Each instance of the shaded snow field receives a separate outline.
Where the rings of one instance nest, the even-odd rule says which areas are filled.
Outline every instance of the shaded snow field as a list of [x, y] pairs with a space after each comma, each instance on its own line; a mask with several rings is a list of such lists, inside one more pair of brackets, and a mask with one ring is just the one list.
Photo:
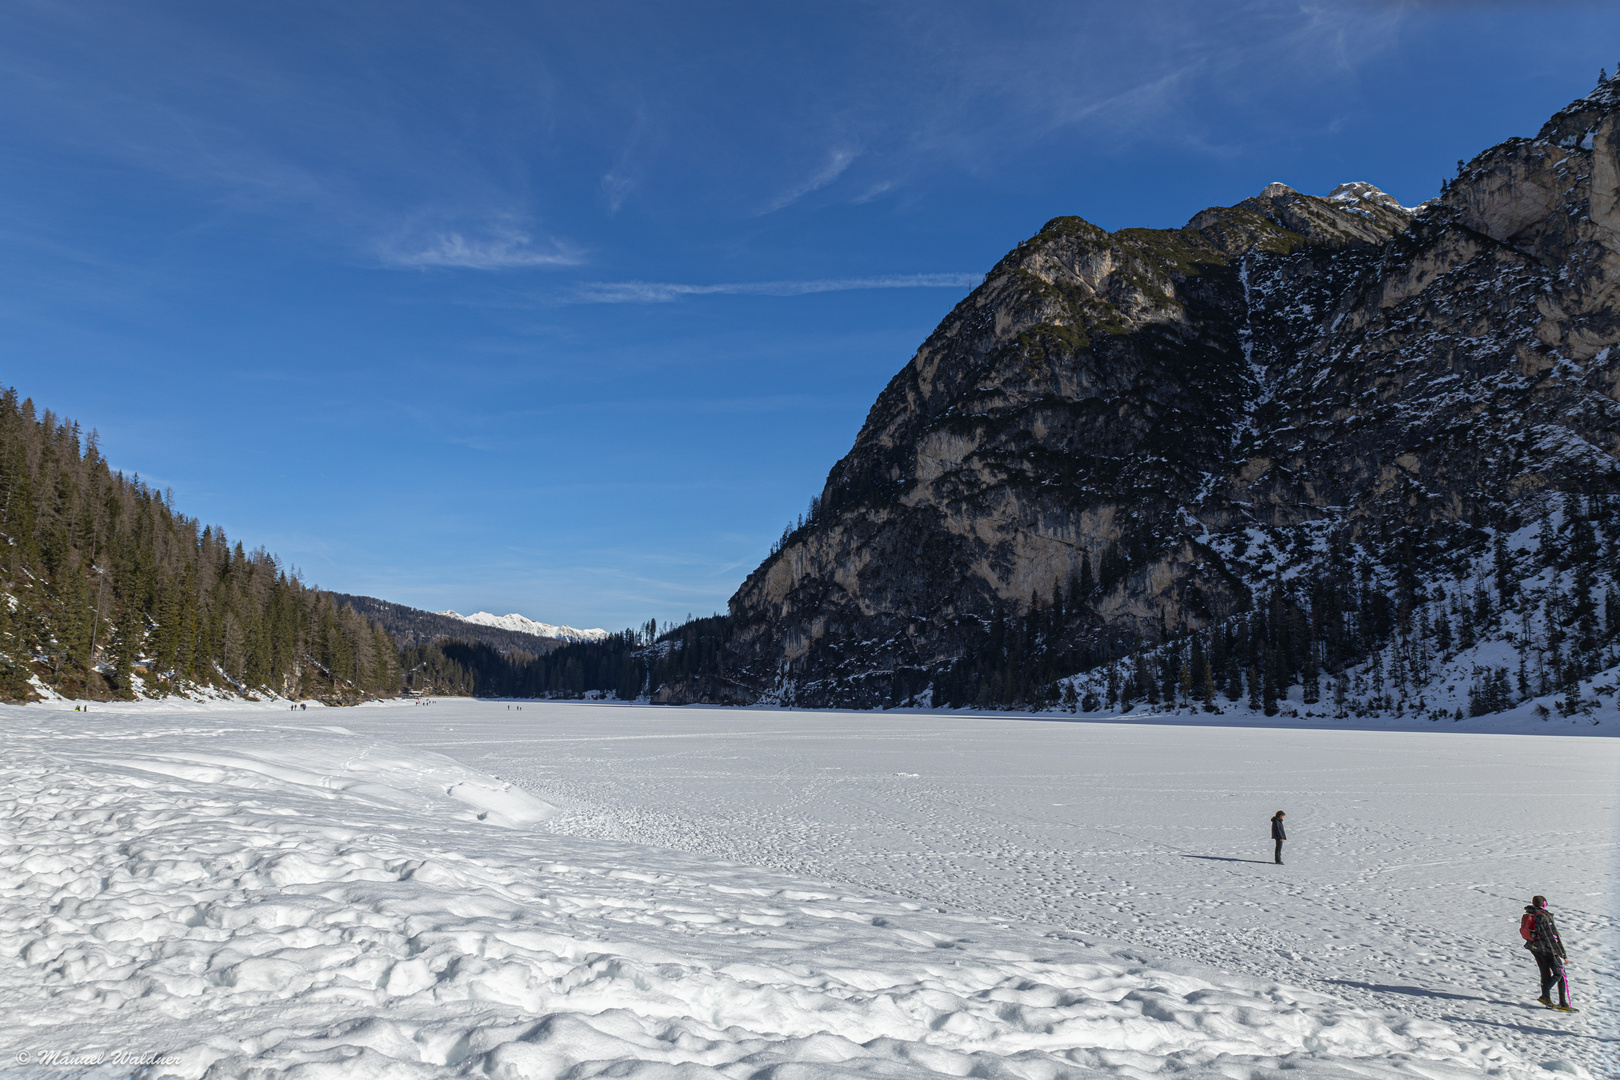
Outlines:
[[[1109, 724], [892, 713], [848, 714], [447, 701], [300, 712], [241, 704], [0, 708], [0, 1068], [7, 1076], [566, 1077], [988, 1077], [1607, 1077], [1617, 1075], [1616, 792], [1620, 747], [1613, 739]], [[1531, 891], [1549, 895], [1573, 957], [1579, 1016], [1534, 1009], [1534, 966], [1517, 944], [1516, 917]], [[1271, 866], [1265, 819], [1288, 810], [1287, 866]]]

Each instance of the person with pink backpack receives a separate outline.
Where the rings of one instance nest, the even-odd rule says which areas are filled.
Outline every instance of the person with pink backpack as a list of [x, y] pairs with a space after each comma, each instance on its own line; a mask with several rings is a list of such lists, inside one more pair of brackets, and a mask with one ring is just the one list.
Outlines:
[[[1577, 1011], [1569, 1004], [1568, 981], [1565, 966], [1567, 958], [1545, 896], [1536, 895], [1524, 910], [1520, 925], [1521, 936], [1537, 962], [1541, 980], [1541, 991], [1538, 1001], [1545, 1006], [1556, 1011], [1571, 1012]], [[1559, 1003], [1554, 1005], [1549, 995], [1554, 984], [1559, 990]]]

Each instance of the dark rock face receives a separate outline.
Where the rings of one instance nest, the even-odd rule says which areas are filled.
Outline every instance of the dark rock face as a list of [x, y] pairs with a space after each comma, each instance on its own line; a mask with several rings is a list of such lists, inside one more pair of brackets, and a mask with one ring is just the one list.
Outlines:
[[1620, 492], [1620, 195], [1620, 85], [1607, 85], [1556, 115], [1534, 139], [1511, 139], [1471, 161], [1437, 201], [1407, 210], [1368, 184], [1347, 184], [1321, 199], [1276, 184], [1234, 207], [1205, 210], [1179, 230], [1102, 230], [1078, 218], [1057, 218], [1004, 258], [938, 328], [877, 399], [851, 451], [831, 470], [815, 518], [754, 572], [732, 598], [726, 677], [751, 693], [809, 705], [879, 705], [909, 698], [964, 654], [991, 624], [1055, 606], [1070, 672], [1246, 609], [1256, 586], [1253, 570], [1234, 560], [1232, 539], [1254, 525], [1294, 531], [1298, 546], [1338, 540], [1430, 560], [1540, 492]]

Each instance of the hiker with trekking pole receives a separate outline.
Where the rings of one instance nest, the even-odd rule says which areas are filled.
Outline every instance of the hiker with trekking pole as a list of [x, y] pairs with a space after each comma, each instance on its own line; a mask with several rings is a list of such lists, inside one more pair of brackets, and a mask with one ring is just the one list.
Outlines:
[[[1566, 955], [1553, 918], [1544, 896], [1536, 895], [1524, 910], [1520, 925], [1521, 936], [1525, 941], [1524, 947], [1531, 952], [1538, 966], [1541, 982], [1541, 992], [1538, 1001], [1547, 1008], [1563, 1012], [1577, 1012], [1569, 1003]], [[1549, 994], [1554, 984], [1558, 987], [1559, 1003], [1554, 1005]]]

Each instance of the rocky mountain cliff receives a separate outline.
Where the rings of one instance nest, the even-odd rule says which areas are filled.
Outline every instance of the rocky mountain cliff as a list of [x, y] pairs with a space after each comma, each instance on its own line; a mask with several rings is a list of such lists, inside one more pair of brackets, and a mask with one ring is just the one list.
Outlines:
[[[1233, 675], [1282, 694], [1321, 673], [1332, 679], [1386, 644], [1425, 633], [1444, 584], [1526, 524], [1555, 516], [1560, 530], [1590, 531], [1596, 631], [1578, 665], [1587, 675], [1614, 661], [1603, 605], [1615, 557], [1614, 495], [1620, 483], [1620, 132], [1620, 82], [1606, 84], [1552, 117], [1535, 137], [1508, 140], [1463, 165], [1436, 200], [1408, 209], [1367, 183], [1348, 183], [1319, 198], [1276, 184], [1235, 206], [1205, 209], [1180, 229], [1105, 231], [1077, 217], [1058, 217], [1006, 256], [942, 323], [880, 395], [849, 453], [835, 465], [810, 514], [732, 597], [723, 670], [688, 694], [694, 699], [833, 705], [1038, 703], [1124, 657], [1176, 655], [1182, 668], [1240, 648]], [[1496, 619], [1515, 599], [1509, 573], [1494, 596]]]

